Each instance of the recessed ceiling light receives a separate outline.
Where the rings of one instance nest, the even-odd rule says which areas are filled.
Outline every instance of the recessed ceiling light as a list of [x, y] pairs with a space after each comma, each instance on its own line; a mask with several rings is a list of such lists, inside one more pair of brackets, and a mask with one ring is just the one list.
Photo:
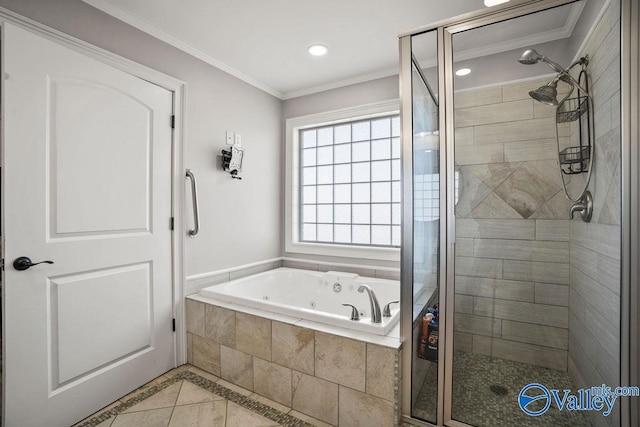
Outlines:
[[484, 0], [484, 4], [486, 7], [490, 7], [505, 3], [511, 0]]
[[471, 69], [467, 68], [463, 68], [459, 69], [454, 73], [458, 76], [465, 76], [471, 73]]
[[321, 56], [325, 55], [328, 51], [328, 49], [325, 45], [317, 44], [309, 47], [308, 50], [311, 55], [317, 56]]

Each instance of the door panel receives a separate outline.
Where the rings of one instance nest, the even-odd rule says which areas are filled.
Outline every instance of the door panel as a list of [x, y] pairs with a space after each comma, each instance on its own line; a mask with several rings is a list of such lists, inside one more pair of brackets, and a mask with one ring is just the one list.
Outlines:
[[[107, 85], [99, 85], [91, 81], [75, 80], [51, 77], [48, 87], [48, 97], [51, 101], [48, 113], [49, 121], [49, 158], [52, 238], [81, 233], [85, 236], [117, 232], [150, 231], [151, 197], [151, 144], [153, 117], [153, 109], [132, 96]], [[132, 146], [128, 141], [140, 141]]]
[[[3, 24], [3, 136], [4, 258], [3, 299], [5, 360], [4, 418], [6, 425], [33, 426], [69, 426], [175, 366], [172, 325], [171, 184], [172, 111], [173, 97], [169, 91], [10, 24]], [[42, 264], [20, 272], [12, 267], [13, 259], [26, 255], [34, 261], [53, 260], [54, 264]]]

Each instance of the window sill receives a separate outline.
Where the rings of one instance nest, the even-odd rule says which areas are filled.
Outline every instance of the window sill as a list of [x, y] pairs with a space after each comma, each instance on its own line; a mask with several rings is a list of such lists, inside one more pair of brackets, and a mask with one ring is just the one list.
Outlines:
[[285, 250], [290, 253], [297, 253], [313, 255], [353, 258], [372, 260], [395, 261], [400, 262], [400, 248], [371, 247], [367, 246], [345, 245], [337, 245], [317, 243], [287, 242]]

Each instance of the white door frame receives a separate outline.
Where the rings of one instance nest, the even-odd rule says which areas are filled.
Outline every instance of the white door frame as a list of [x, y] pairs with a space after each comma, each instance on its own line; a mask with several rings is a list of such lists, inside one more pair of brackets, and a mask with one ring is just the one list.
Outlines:
[[[173, 93], [173, 114], [175, 118], [172, 140], [172, 182], [171, 186], [172, 200], [172, 216], [174, 220], [172, 239], [172, 261], [173, 313], [176, 329], [174, 337], [174, 358], [176, 366], [186, 363], [186, 333], [184, 307], [185, 259], [184, 242], [186, 233], [184, 224], [185, 186], [184, 153], [186, 107], [186, 83], [180, 80], [130, 60], [17, 14], [0, 6], [0, 26], [4, 22], [8, 22], [33, 32], [45, 38], [56, 42], [124, 72], [157, 85]], [[0, 158], [4, 157], [4, 141], [0, 141]], [[0, 226], [2, 230], [2, 236], [4, 236], [4, 220]], [[1, 110], [6, 111], [3, 98]], [[2, 245], [2, 258], [4, 261], [4, 245]], [[6, 340], [2, 342], [3, 355]], [[4, 309], [2, 322], [4, 326]]]

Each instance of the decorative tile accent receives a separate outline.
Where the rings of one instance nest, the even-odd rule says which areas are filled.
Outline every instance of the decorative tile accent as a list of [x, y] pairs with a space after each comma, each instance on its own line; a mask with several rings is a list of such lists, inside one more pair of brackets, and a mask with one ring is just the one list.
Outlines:
[[[192, 372], [182, 371], [165, 381], [152, 387], [130, 399], [116, 405], [112, 408], [88, 419], [80, 423], [75, 427], [95, 427], [121, 414], [151, 397], [173, 386], [179, 386], [180, 381], [188, 387], [196, 386], [204, 391], [216, 396], [216, 401], [210, 402], [214, 404], [213, 409], [214, 414], [220, 412], [215, 410], [215, 404], [225, 399], [242, 408], [247, 409], [260, 416], [272, 421], [274, 425], [278, 424], [283, 426], [298, 427], [312, 427], [312, 425], [293, 416], [289, 415], [247, 396], [232, 390], [222, 385], [204, 378]], [[138, 418], [144, 417], [146, 412], [158, 412], [158, 410], [130, 413], [126, 414], [126, 418], [139, 414], [134, 421], [133, 417], [128, 425], [135, 426], [141, 425]], [[207, 402], [201, 403], [204, 408], [193, 408], [199, 404], [186, 405], [181, 408], [189, 408], [190, 412], [195, 409], [201, 417], [207, 417]], [[166, 425], [169, 421], [173, 408], [159, 409], [158, 418], [164, 415], [163, 411], [167, 411], [168, 416], [162, 420], [162, 425]], [[195, 414], [179, 414], [180, 419], [191, 419]], [[181, 426], [186, 424], [178, 424]]]
[[524, 164], [513, 173], [508, 179], [495, 190], [496, 194], [500, 197], [518, 212], [524, 219], [528, 218], [540, 207], [558, 193], [560, 189], [554, 184], [541, 177], [534, 167]]
[[498, 163], [466, 166], [462, 168], [467, 170], [479, 178], [479, 179], [493, 190], [494, 190], [508, 178], [522, 163]]

